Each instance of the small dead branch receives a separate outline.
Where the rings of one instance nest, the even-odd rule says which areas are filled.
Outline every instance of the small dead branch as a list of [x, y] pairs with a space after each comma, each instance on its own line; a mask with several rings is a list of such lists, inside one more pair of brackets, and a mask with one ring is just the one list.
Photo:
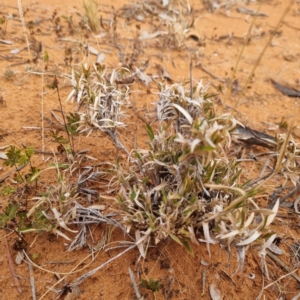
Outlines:
[[15, 285], [17, 286], [17, 289], [19, 293], [20, 294], [24, 293], [23, 292], [22, 288], [20, 284], [17, 276], [14, 269], [13, 263], [9, 249], [8, 241], [7, 240], [5, 236], [6, 249], [9, 265], [10, 271], [13, 277]]
[[136, 296], [138, 300], [143, 300], [144, 298], [140, 293], [138, 287], [138, 286], [135, 280], [134, 275], [131, 269], [129, 268], [130, 279], [131, 279], [134, 291], [135, 291]]
[[[57, 152], [47, 151], [43, 151], [35, 149], [33, 149], [35, 154], [40, 154], [55, 155], [60, 155], [64, 153]], [[23, 143], [21, 145], [25, 148], [29, 146]]]
[[206, 268], [203, 268], [202, 273], [202, 292], [201, 296], [204, 296], [206, 287]]
[[205, 68], [203, 66], [201, 63], [197, 63], [199, 64], [196, 64], [196, 67], [200, 68], [200, 69], [214, 79], [215, 79], [221, 82], [226, 83], [226, 80], [217, 76], [213, 74]]
[[251, 8], [241, 7], [237, 7], [236, 11], [242, 14], [245, 14], [255, 16], [265, 17], [269, 17], [269, 14], [261, 12], [257, 10], [249, 9]]
[[[288, 199], [293, 197], [299, 193], [300, 193], [300, 184], [298, 184], [292, 191], [282, 198], [282, 202], [284, 202]], [[297, 198], [295, 201], [296, 203]]]
[[80, 284], [89, 277], [96, 273], [98, 271], [103, 268], [111, 262], [120, 257], [127, 252], [131, 250], [137, 246], [138, 245], [134, 244], [133, 245], [129, 247], [125, 250], [117, 255], [108, 260], [104, 263], [92, 270], [88, 272], [81, 276], [71, 284], [70, 283], [70, 287], [78, 286]]
[[28, 266], [30, 278], [30, 282], [32, 294], [32, 299], [35, 300], [36, 300], [36, 296], [35, 283], [33, 271], [32, 264], [30, 263], [28, 263]]
[[300, 28], [298, 27], [294, 27], [296, 26], [291, 25], [286, 21], [281, 22], [286, 26], [295, 30], [300, 31]]
[[[280, 266], [285, 270], [288, 272], [290, 272], [290, 267], [289, 267], [285, 264], [275, 255], [268, 250], [267, 251], [267, 255], [271, 258]], [[289, 274], [292, 276], [300, 283], [300, 277], [297, 275], [293, 273]], [[293, 272], [297, 271], [297, 269], [293, 270], [295, 271], [291, 271]]]
[[50, 261], [46, 263], [49, 264], [67, 264], [65, 265], [69, 264], [73, 264], [73, 263], [77, 261], [75, 260], [71, 260], [69, 261]]
[[0, 179], [0, 183], [4, 182], [6, 179], [16, 172], [20, 171], [21, 170], [27, 166], [28, 164], [29, 163], [25, 164], [17, 168], [16, 168], [13, 170], [9, 172], [3, 177]]
[[263, 288], [263, 290], [264, 290], [270, 287], [277, 282], [283, 279], [288, 276], [292, 275], [293, 277], [293, 274], [299, 269], [296, 269], [282, 276], [278, 279], [268, 285]]

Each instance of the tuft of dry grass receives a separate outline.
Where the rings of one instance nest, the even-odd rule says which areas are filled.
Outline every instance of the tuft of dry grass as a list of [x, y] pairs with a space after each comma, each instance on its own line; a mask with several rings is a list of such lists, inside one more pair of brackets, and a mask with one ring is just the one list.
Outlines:
[[[157, 244], [169, 237], [186, 248], [188, 252], [192, 253], [191, 243], [206, 242], [209, 252], [209, 244], [221, 244], [229, 253], [234, 247], [238, 251], [240, 266], [242, 270], [247, 247], [254, 243], [260, 245], [259, 252], [261, 256], [265, 256], [265, 250], [276, 236], [269, 228], [276, 215], [279, 205], [279, 200], [272, 209], [261, 209], [255, 202], [253, 196], [258, 194], [260, 185], [247, 186], [241, 183], [242, 169], [236, 159], [231, 153], [231, 144], [235, 134], [234, 130], [238, 123], [230, 114], [217, 115], [215, 105], [207, 93], [207, 88], [198, 82], [192, 92], [183, 84], [165, 85], [160, 86], [159, 98], [156, 104], [156, 115], [158, 123], [155, 130], [151, 125], [147, 125], [150, 149], [137, 149], [132, 151], [127, 169], [117, 163], [114, 171], [115, 175], [111, 181], [116, 188], [118, 194], [117, 198], [123, 218], [122, 222], [129, 232], [135, 232], [136, 243], [142, 256], [146, 256], [148, 246], [153, 242]], [[287, 163], [280, 156], [276, 164], [282, 166]], [[286, 142], [282, 144], [281, 152], [287, 153]], [[274, 174], [279, 172], [276, 167]], [[257, 223], [258, 217], [262, 220]]]
[[86, 64], [82, 68], [82, 72], [77, 72], [73, 70], [71, 82], [73, 87], [73, 89], [68, 98], [69, 100], [76, 101], [78, 105], [78, 110], [80, 117], [78, 132], [90, 134], [95, 130], [100, 130], [108, 134], [117, 147], [127, 151], [123, 144], [120, 141], [118, 137], [118, 129], [126, 127], [124, 121], [126, 118], [125, 109], [129, 104], [128, 100], [129, 94], [129, 89], [126, 85], [121, 89], [117, 88], [117, 83], [126, 76], [127, 70], [123, 68], [119, 69], [114, 69], [109, 73], [107, 69], [95, 64], [91, 67]]
[[97, 34], [100, 28], [100, 19], [98, 13], [98, 4], [96, 0], [83, 0], [82, 5], [84, 10], [84, 14], [85, 20], [91, 31]]

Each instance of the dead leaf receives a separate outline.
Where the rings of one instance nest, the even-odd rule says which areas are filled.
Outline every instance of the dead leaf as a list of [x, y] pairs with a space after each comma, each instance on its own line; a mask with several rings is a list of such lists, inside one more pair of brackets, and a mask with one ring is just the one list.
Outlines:
[[105, 57], [105, 54], [101, 53], [99, 53], [97, 57], [96, 63], [99, 64], [100, 64], [104, 61]]
[[8, 40], [0, 40], [0, 43], [10, 45], [14, 44], [13, 43], [13, 42]]
[[0, 159], [4, 159], [4, 160], [8, 159], [6, 155], [6, 152], [0, 152]]
[[280, 255], [281, 255], [285, 252], [276, 245], [272, 243], [272, 244], [267, 248], [275, 254]]
[[161, 35], [165, 35], [169, 33], [170, 32], [164, 31], [157, 31], [153, 33], [150, 34], [146, 31], [142, 31], [140, 37], [139, 35], [139, 40], [143, 40], [152, 39], [157, 37]]
[[20, 265], [24, 259], [24, 252], [22, 251], [18, 251], [17, 255], [15, 259], [15, 263], [18, 265]]
[[71, 292], [70, 292], [66, 295], [65, 300], [75, 300], [79, 299], [80, 293], [81, 293], [79, 287], [77, 286], [73, 286], [75, 287], [71, 287]]
[[209, 286], [210, 293], [210, 297], [211, 295], [212, 300], [219, 300], [224, 299], [221, 296], [220, 290], [217, 288], [215, 283], [214, 283]]
[[136, 73], [139, 79], [144, 83], [146, 84], [144, 85], [148, 85], [151, 81], [152, 83], [152, 78], [148, 75], [144, 73], [138, 68], [136, 68]]
[[17, 48], [15, 49], [13, 49], [9, 52], [12, 54], [17, 54], [21, 52], [21, 50]]
[[88, 49], [91, 54], [95, 55], [99, 55], [100, 54], [98, 50], [91, 46], [88, 46]]

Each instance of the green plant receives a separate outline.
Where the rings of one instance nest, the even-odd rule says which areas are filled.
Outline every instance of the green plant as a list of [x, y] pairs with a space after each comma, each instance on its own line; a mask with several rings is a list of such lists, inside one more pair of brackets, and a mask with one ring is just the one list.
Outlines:
[[11, 202], [5, 209], [3, 214], [0, 214], [0, 229], [4, 229], [8, 222], [9, 222], [15, 219], [17, 215], [19, 208], [19, 204], [18, 204], [15, 202]]
[[283, 116], [279, 124], [279, 127], [282, 129], [287, 129], [288, 125], [286, 120]]
[[59, 144], [59, 151], [61, 152], [63, 151], [68, 154], [71, 154], [70, 143], [69, 145], [69, 140], [64, 137], [59, 130], [52, 130], [52, 128], [49, 132], [49, 136], [54, 139], [52, 140], [58, 144]]
[[48, 52], [45, 50], [44, 49], [43, 56], [43, 60], [45, 64], [44, 69], [47, 70], [49, 61], [50, 59]]
[[[54, 89], [57, 91], [57, 95], [60, 107], [61, 114], [62, 114], [65, 132], [67, 133], [68, 140], [70, 148], [67, 148], [67, 147], [63, 145], [66, 144], [66, 140], [61, 136], [59, 136], [57, 130], [55, 133], [52, 129], [51, 133], [52, 137], [56, 140], [65, 151], [67, 154], [69, 149], [72, 155], [76, 154], [75, 153], [74, 143], [73, 130], [71, 133], [68, 129], [70, 128], [74, 129], [75, 127], [73, 120], [77, 115], [75, 114], [71, 115], [67, 123], [65, 115], [62, 106], [59, 90], [58, 85], [59, 83], [56, 76], [55, 76], [52, 84], [48, 86], [50, 89]], [[71, 127], [70, 126], [72, 124], [73, 124]], [[69, 128], [68, 128], [68, 124], [69, 125]]]
[[142, 279], [140, 284], [138, 285], [142, 288], [144, 288], [153, 292], [158, 292], [163, 286], [160, 281], [161, 280], [155, 280], [152, 278], [151, 278], [148, 280]]
[[[9, 221], [13, 221], [15, 230], [18, 232], [28, 233], [26, 232], [52, 232], [69, 239], [66, 235], [61, 232], [58, 228], [61, 227], [69, 231], [74, 232], [67, 227], [65, 222], [66, 214], [67, 213], [70, 219], [70, 206], [77, 197], [76, 186], [72, 188], [60, 172], [57, 164], [55, 167], [57, 171], [58, 182], [58, 186], [50, 186], [46, 192], [42, 196], [33, 198], [38, 201], [28, 210], [15, 201], [11, 201], [5, 209], [3, 214], [0, 217], [0, 228], [5, 228]], [[28, 157], [22, 157], [20, 149], [15, 149], [13, 146], [7, 154], [9, 163], [12, 165], [19, 163], [22, 158], [24, 159]], [[34, 182], [44, 170], [34, 173], [30, 179]], [[18, 174], [20, 178], [24, 177], [20, 174]]]
[[40, 256], [40, 254], [38, 253], [33, 253], [32, 258], [33, 260], [37, 260]]
[[[34, 153], [33, 149], [27, 146], [24, 150], [20, 148], [19, 149], [12, 145], [11, 145], [7, 151], [6, 153], [7, 159], [3, 164], [6, 166], [15, 167], [16, 171], [14, 178], [17, 182], [29, 183], [33, 182], [37, 182], [39, 178], [37, 174], [40, 170], [32, 164], [32, 157]], [[21, 168], [27, 164], [31, 165], [29, 170], [26, 174], [22, 175], [19, 170], [19, 168]]]
[[78, 131], [80, 119], [80, 116], [78, 112], [74, 113], [70, 112], [69, 115], [65, 116], [67, 117], [67, 129], [71, 136], [74, 136], [79, 134]]
[[13, 193], [14, 191], [15, 193], [15, 189], [8, 185], [4, 184], [1, 189], [0, 191], [0, 195], [3, 196], [7, 196]]
[[[91, 178], [96, 179], [100, 174], [96, 172], [84, 172], [79, 178], [77, 183], [72, 183], [67, 175], [70, 170], [69, 164], [60, 164], [57, 160], [47, 168], [37, 173], [32, 177], [32, 181], [39, 177], [41, 173], [48, 171], [55, 170], [56, 172], [57, 183], [49, 185], [46, 190], [37, 197], [33, 197], [34, 204], [28, 209], [16, 201], [10, 201], [3, 214], [0, 214], [0, 229], [4, 229], [8, 227], [12, 229], [17, 233], [27, 233], [31, 232], [36, 233], [49, 232], [61, 236], [71, 242], [69, 251], [80, 248], [86, 243], [86, 227], [92, 224], [98, 224], [102, 222], [112, 225], [118, 226], [117, 222], [102, 215], [99, 211], [104, 209], [104, 205], [95, 205], [92, 207], [83, 207], [78, 202], [80, 198], [79, 191], [79, 185], [87, 181]], [[80, 231], [71, 229], [69, 226], [73, 224], [77, 224], [80, 219]], [[73, 239], [63, 232], [62, 230], [73, 233], [79, 233]], [[14, 149], [12, 152], [20, 154], [20, 151]], [[12, 157], [9, 162], [13, 163]], [[4, 191], [8, 190], [9, 189], [5, 187]], [[18, 154], [13, 156], [17, 158]]]
[[71, 185], [69, 181], [60, 170], [60, 165], [56, 162], [54, 165], [40, 172], [37, 176], [48, 170], [55, 169], [57, 177], [57, 185], [50, 185], [45, 193], [38, 197], [34, 197], [35, 203], [26, 213], [26, 217], [30, 220], [30, 225], [25, 228], [19, 228], [19, 231], [24, 233], [29, 232], [52, 232], [69, 240], [71, 239], [58, 228], [62, 228], [70, 232], [78, 232], [70, 229], [67, 225], [68, 220], [71, 218], [71, 208], [74, 202], [78, 199], [77, 186], [75, 185]]

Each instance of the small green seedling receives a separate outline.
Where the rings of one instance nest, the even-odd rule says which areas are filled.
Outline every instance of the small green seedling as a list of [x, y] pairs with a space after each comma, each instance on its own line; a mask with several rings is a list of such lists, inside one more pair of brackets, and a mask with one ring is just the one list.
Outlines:
[[38, 253], [34, 253], [32, 256], [32, 257], [33, 260], [37, 260], [39, 258], [40, 254]]
[[75, 113], [70, 112], [69, 115], [65, 116], [67, 117], [67, 129], [71, 136], [79, 135], [78, 134], [78, 130], [79, 126], [80, 116], [77, 112]]
[[7, 196], [13, 193], [14, 191], [15, 193], [15, 189], [8, 185], [4, 184], [0, 191], [0, 196]]
[[141, 283], [138, 285], [142, 288], [144, 288], [153, 292], [158, 292], [163, 286], [160, 281], [161, 280], [155, 280], [152, 278], [151, 278], [148, 280], [142, 279]]

